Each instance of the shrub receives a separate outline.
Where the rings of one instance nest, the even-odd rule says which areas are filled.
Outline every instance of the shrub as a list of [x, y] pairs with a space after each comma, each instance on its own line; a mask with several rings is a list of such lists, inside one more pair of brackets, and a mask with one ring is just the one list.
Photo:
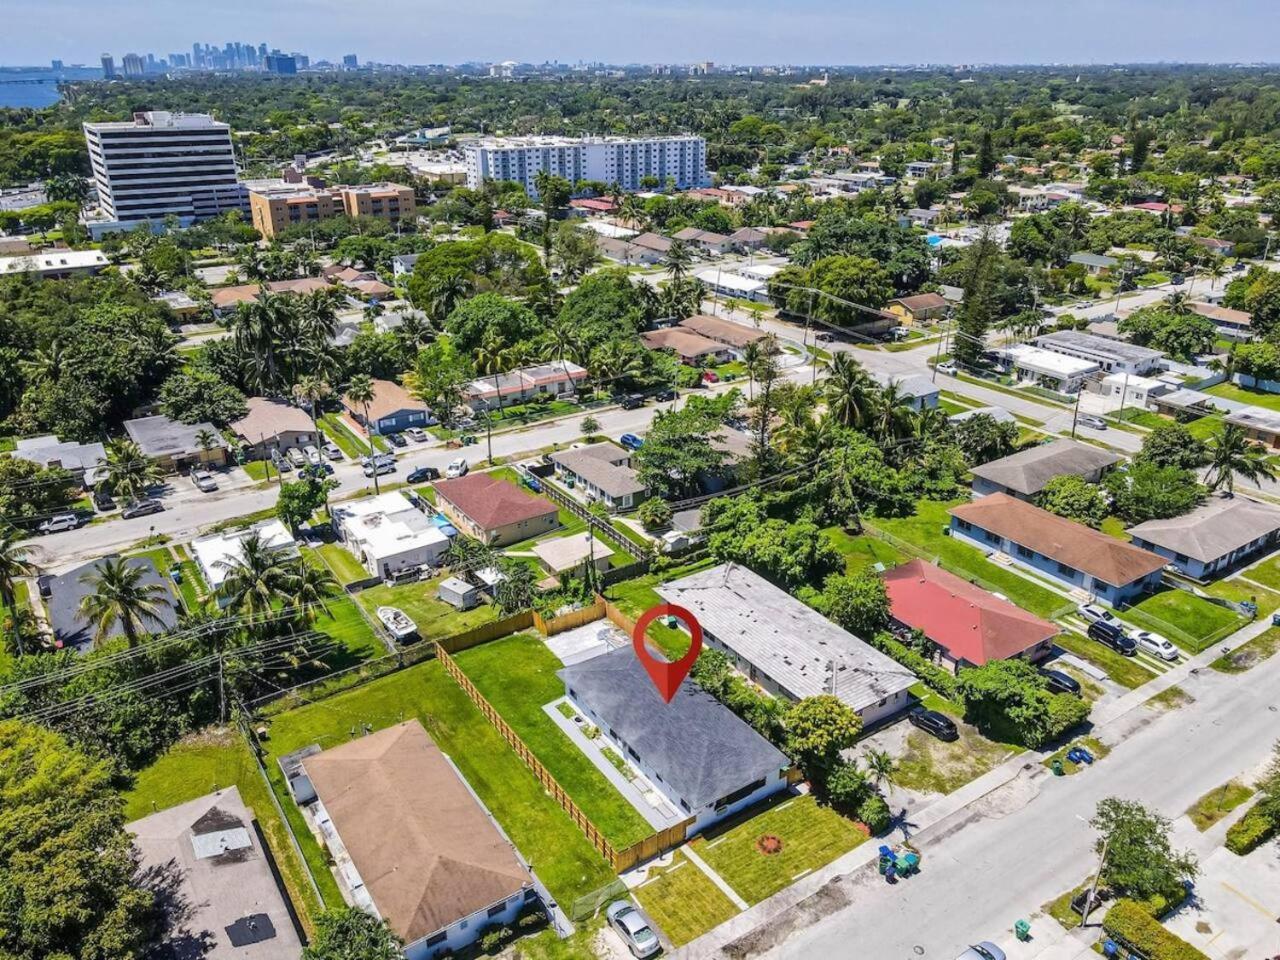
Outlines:
[[1116, 902], [1107, 913], [1102, 924], [1106, 933], [1138, 951], [1149, 960], [1209, 960], [1206, 955], [1193, 946], [1170, 933], [1140, 905], [1131, 900], [1123, 899]]
[[522, 931], [528, 931], [544, 925], [547, 920], [547, 916], [543, 908], [539, 905], [527, 905], [517, 917], [517, 928]]
[[501, 949], [513, 936], [512, 931], [509, 927], [503, 926], [501, 927], [491, 927], [485, 930], [479, 938], [480, 949], [488, 953], [494, 953]]
[[892, 822], [892, 815], [886, 799], [878, 792], [874, 792], [864, 799], [857, 812], [857, 819], [864, 823], [873, 834], [879, 834], [887, 830]]
[[1228, 850], [1240, 856], [1244, 856], [1274, 837], [1280, 829], [1280, 825], [1264, 814], [1255, 805], [1239, 820], [1229, 828], [1226, 836], [1225, 845]]
[[841, 761], [829, 772], [824, 786], [826, 797], [834, 807], [846, 813], [853, 813], [860, 810], [873, 792], [873, 788], [866, 774], [856, 762]]
[[651, 531], [664, 528], [671, 523], [672, 513], [670, 505], [659, 497], [651, 497], [640, 504], [637, 515], [645, 529]]
[[916, 674], [929, 687], [948, 700], [960, 701], [960, 688], [955, 676], [927, 659], [922, 655], [908, 647], [886, 632], [873, 634], [872, 642], [873, 646]]

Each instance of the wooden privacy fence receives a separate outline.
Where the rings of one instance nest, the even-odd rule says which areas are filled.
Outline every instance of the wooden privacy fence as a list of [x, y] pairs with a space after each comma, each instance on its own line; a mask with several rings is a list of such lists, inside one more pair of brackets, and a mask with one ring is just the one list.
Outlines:
[[437, 647], [449, 653], [455, 653], [531, 627], [535, 625], [535, 614], [530, 610], [525, 610], [506, 618], [480, 625], [436, 641]]
[[516, 732], [487, 700], [458, 666], [447, 650], [438, 647], [437, 655], [447, 674], [455, 681], [533, 773], [545, 790], [566, 813], [595, 849], [608, 861], [615, 872], [620, 873], [683, 842], [693, 822], [692, 818], [658, 832], [624, 849], [615, 848], [579, 807]]
[[595, 601], [589, 606], [556, 617], [544, 618], [534, 610], [533, 617], [533, 624], [543, 636], [551, 636], [605, 618], [605, 600], [597, 594]]

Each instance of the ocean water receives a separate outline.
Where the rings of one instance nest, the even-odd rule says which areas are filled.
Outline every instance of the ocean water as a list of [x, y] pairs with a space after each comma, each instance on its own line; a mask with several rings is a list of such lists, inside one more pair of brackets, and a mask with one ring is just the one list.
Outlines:
[[0, 70], [0, 107], [19, 108], [41, 108], [55, 105], [61, 97], [58, 88], [58, 80], [78, 80], [101, 79], [101, 68], [67, 68], [56, 73], [50, 69], [20, 69], [6, 68]]

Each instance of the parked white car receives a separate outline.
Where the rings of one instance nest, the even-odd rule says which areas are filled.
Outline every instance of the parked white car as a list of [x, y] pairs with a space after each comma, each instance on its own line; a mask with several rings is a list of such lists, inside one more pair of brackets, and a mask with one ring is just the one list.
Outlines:
[[1144, 630], [1135, 630], [1130, 634], [1137, 643], [1140, 650], [1166, 661], [1176, 661], [1179, 657], [1178, 648], [1163, 636]]
[[465, 458], [458, 458], [449, 464], [446, 469], [446, 478], [452, 479], [462, 477], [468, 473], [469, 467]]
[[429, 436], [423, 429], [416, 427], [410, 427], [404, 431], [405, 435], [415, 442], [425, 442], [429, 440]]
[[638, 958], [647, 958], [659, 952], [661, 948], [660, 942], [641, 914], [627, 901], [619, 900], [610, 904], [606, 911], [608, 921], [622, 939], [632, 954]]
[[206, 470], [193, 470], [191, 474], [191, 479], [196, 488], [202, 492], [212, 492], [218, 490], [218, 485], [216, 479], [213, 474]]
[[1090, 604], [1086, 603], [1078, 606], [1078, 612], [1083, 619], [1087, 622], [1092, 623], [1100, 621], [1118, 625], [1118, 621], [1110, 612], [1095, 604]]
[[333, 441], [328, 441], [323, 446], [322, 451], [329, 460], [340, 460], [344, 459], [344, 455], [339, 447]]
[[314, 445], [307, 445], [303, 452], [308, 464], [312, 466], [319, 466], [322, 461], [319, 449]]
[[941, 374], [955, 376], [958, 372], [958, 367], [953, 361], [945, 361], [937, 366], [937, 371]]
[[38, 525], [38, 532], [44, 534], [62, 532], [77, 529], [80, 525], [80, 518], [74, 513], [60, 513], [53, 516]]

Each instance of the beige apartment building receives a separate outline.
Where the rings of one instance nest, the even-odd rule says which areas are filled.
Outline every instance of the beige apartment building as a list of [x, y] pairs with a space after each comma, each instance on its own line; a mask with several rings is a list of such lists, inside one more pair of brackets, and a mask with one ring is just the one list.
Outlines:
[[394, 183], [380, 183], [367, 185], [323, 187], [289, 185], [253, 191], [250, 195], [250, 206], [253, 226], [265, 237], [273, 237], [290, 226], [322, 220], [341, 215], [376, 217], [393, 221], [413, 219], [416, 215], [416, 204], [412, 188]]

